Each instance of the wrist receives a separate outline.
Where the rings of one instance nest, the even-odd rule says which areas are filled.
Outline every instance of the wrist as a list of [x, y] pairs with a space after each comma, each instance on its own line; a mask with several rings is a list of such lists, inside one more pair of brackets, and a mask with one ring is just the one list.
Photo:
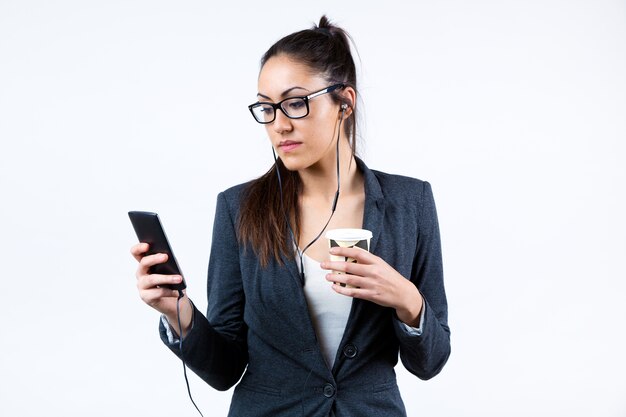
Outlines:
[[402, 306], [396, 309], [396, 314], [399, 320], [411, 327], [419, 327], [421, 313], [423, 309], [423, 299], [420, 293], [414, 285], [408, 281], [413, 290], [407, 292], [407, 296]]
[[[180, 324], [182, 327], [182, 331], [183, 337], [186, 336], [191, 328], [193, 320], [193, 305], [190, 299], [185, 296], [179, 300], [180, 304]], [[179, 326], [179, 319], [177, 315], [176, 310], [170, 314], [166, 314], [165, 316], [170, 326], [171, 330], [173, 330], [176, 336], [180, 337], [181, 330]]]

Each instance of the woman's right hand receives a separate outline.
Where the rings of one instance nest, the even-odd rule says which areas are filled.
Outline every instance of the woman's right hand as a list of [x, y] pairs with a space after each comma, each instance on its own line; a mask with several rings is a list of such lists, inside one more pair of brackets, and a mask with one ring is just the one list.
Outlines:
[[[166, 316], [171, 328], [178, 333], [178, 324], [176, 306], [179, 295], [178, 291], [165, 287], [166, 284], [177, 284], [183, 281], [181, 275], [168, 275], [150, 274], [149, 270], [152, 266], [163, 263], [167, 261], [167, 254], [161, 254], [145, 255], [149, 248], [148, 243], [140, 243], [131, 247], [130, 251], [132, 255], [139, 263], [136, 273], [138, 291], [141, 299], [150, 306]], [[191, 325], [193, 313], [191, 304], [187, 298], [185, 290], [182, 291], [184, 295], [180, 302], [180, 321], [185, 335]]]

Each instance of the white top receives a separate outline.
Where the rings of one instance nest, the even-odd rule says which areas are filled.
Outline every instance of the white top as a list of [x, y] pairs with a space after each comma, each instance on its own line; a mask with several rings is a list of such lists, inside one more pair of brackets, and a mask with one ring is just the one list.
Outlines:
[[322, 269], [317, 261], [304, 254], [303, 259], [305, 274], [304, 294], [308, 305], [309, 312], [321, 349], [324, 358], [329, 368], [332, 369], [336, 354], [342, 339], [350, 312], [353, 298], [336, 293], [332, 288], [332, 283], [326, 280], [325, 276], [329, 271]]

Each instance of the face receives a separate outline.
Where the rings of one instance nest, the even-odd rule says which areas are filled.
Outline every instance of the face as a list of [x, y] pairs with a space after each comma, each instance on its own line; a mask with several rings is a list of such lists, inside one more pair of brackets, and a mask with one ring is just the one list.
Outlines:
[[[309, 100], [309, 113], [306, 117], [299, 119], [290, 119], [280, 110], [276, 110], [276, 118], [272, 123], [265, 125], [270, 140], [284, 164], [290, 170], [302, 170], [312, 168], [319, 164], [323, 164], [327, 160], [332, 163], [335, 159], [335, 144], [340, 113], [340, 104], [333, 100], [330, 94], [325, 94]], [[286, 98], [297, 96], [305, 96], [330, 86], [323, 77], [311, 73], [309, 67], [299, 63], [284, 55], [279, 55], [271, 58], [267, 61], [261, 70], [258, 81], [258, 100], [276, 103]]]

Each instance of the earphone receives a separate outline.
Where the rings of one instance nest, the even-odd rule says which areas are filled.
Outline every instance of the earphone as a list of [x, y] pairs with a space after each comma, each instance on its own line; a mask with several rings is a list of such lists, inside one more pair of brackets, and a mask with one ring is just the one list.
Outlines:
[[273, 147], [272, 148], [275, 170], [279, 186], [281, 209], [282, 209], [290, 236], [300, 261], [300, 277], [302, 286], [305, 286], [305, 275], [303, 258], [304, 252], [320, 238], [328, 226], [336, 210], [340, 192], [340, 172], [339, 149], [339, 144], [341, 128], [345, 112], [349, 105], [344, 102], [341, 106], [341, 117], [339, 123], [336, 145], [336, 166], [337, 188], [331, 208], [331, 213], [326, 223], [318, 235], [301, 250], [299, 248], [295, 234], [291, 227], [288, 215], [285, 211], [282, 190], [282, 180], [278, 163], [278, 159], [275, 151]]

